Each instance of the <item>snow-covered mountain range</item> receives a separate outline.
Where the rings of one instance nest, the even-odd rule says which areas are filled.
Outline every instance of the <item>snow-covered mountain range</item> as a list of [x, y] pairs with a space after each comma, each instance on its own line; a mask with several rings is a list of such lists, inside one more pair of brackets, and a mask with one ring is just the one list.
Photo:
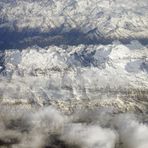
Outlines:
[[148, 4], [147, 0], [139, 0], [141, 1], [133, 0], [95, 0], [42, 0], [43, 1], [35, 0], [2, 0], [0, 3], [0, 45], [2, 49], [9, 48], [17, 48], [28, 47], [26, 46], [37, 44], [41, 46], [45, 46], [53, 44], [59, 45], [60, 44], [86, 44], [105, 43], [109, 43], [116, 39], [126, 42], [133, 39], [137, 39], [144, 43], [146, 43], [148, 36]]
[[41, 1], [37, 0], [17, 0], [8, 1], [2, 0], [0, 3], [0, 67], [1, 74], [0, 79], [0, 94], [3, 102], [36, 102], [41, 105], [45, 104], [50, 100], [71, 100], [111, 98], [117, 98], [122, 96], [134, 99], [135, 98], [147, 99], [148, 79], [148, 39], [148, 4], [147, 0], [135, 1], [137, 0], [94, 0], [90, 1], [86, 0], [45, 0]]
[[148, 148], [148, 0], [0, 0], [0, 147], [27, 148]]
[[3, 99], [2, 103], [15, 103], [20, 102], [29, 104], [36, 103], [40, 105], [47, 104], [51, 101], [76, 100], [99, 100], [104, 100], [109, 99], [113, 101], [120, 98], [122, 101], [129, 100], [127, 101], [136, 100], [146, 101], [148, 99], [147, 95], [148, 87], [148, 48], [144, 46], [137, 41], [133, 41], [129, 44], [123, 44], [118, 41], [116, 41], [111, 44], [107, 45], [90, 45], [68, 46], [50, 46], [43, 49], [37, 46], [27, 48], [21, 51], [17, 50], [7, 50], [3, 53], [4, 57], [4, 65], [3, 69], [1, 73], [0, 82], [0, 94]]

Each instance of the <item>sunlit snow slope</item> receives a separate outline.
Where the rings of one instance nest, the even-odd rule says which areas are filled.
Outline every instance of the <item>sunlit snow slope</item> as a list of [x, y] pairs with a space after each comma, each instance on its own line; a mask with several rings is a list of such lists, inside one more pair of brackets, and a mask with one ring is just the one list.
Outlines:
[[148, 148], [148, 0], [0, 0], [0, 148], [6, 148], [10, 147], [15, 148]]
[[[123, 44], [118, 41], [108, 45], [95, 45], [63, 46], [59, 47], [55, 46], [50, 46], [43, 49], [35, 46], [33, 47], [29, 47], [21, 51], [17, 50], [7, 50], [3, 53], [4, 63], [5, 67], [1, 67], [2, 70], [0, 80], [0, 94], [2, 98], [2, 103], [24, 103], [30, 104], [35, 103], [39, 105], [49, 104], [51, 100], [55, 101], [72, 100], [89, 100], [93, 101], [106, 100], [113, 102], [119, 101], [118, 98], [122, 101], [140, 100], [146, 102], [148, 98], [147, 89], [148, 91], [148, 48], [137, 41], [133, 41], [129, 44]], [[146, 111], [146, 108], [142, 109]]]

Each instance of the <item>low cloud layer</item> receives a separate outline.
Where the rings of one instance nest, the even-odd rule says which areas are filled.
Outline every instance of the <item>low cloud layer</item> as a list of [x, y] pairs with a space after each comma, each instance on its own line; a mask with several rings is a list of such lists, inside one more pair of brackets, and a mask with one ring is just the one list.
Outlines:
[[[128, 114], [119, 114], [117, 115], [113, 114], [109, 111], [102, 110], [91, 111], [91, 110], [84, 112], [78, 111], [70, 115], [65, 114], [52, 107], [48, 107], [34, 111], [26, 112], [20, 110], [19, 112], [3, 112], [4, 114], [1, 113], [0, 118], [0, 146], [11, 146], [14, 148], [48, 148], [147, 148], [148, 144], [148, 127], [147, 123], [143, 124], [144, 120], [140, 120], [142, 119], [137, 116]], [[89, 121], [86, 114], [89, 118], [91, 113], [92, 115]], [[83, 116], [83, 121], [78, 119]]]

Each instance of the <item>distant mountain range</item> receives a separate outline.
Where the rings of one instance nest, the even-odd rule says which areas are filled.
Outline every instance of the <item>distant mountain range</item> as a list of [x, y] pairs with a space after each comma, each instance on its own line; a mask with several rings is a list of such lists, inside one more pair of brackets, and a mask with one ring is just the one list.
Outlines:
[[36, 44], [42, 47], [50, 45], [59, 45], [64, 44], [68, 45], [89, 44], [108, 44], [115, 40], [119, 40], [126, 43], [134, 39], [138, 40], [143, 44], [147, 44], [148, 38], [148, 4], [147, 0], [139, 0], [141, 1], [133, 0], [95, 0], [61, 0], [41, 0], [43, 1], [35, 0], [17, 0], [6, 1], [4, 0], [0, 2], [0, 49], [25, 48]]

